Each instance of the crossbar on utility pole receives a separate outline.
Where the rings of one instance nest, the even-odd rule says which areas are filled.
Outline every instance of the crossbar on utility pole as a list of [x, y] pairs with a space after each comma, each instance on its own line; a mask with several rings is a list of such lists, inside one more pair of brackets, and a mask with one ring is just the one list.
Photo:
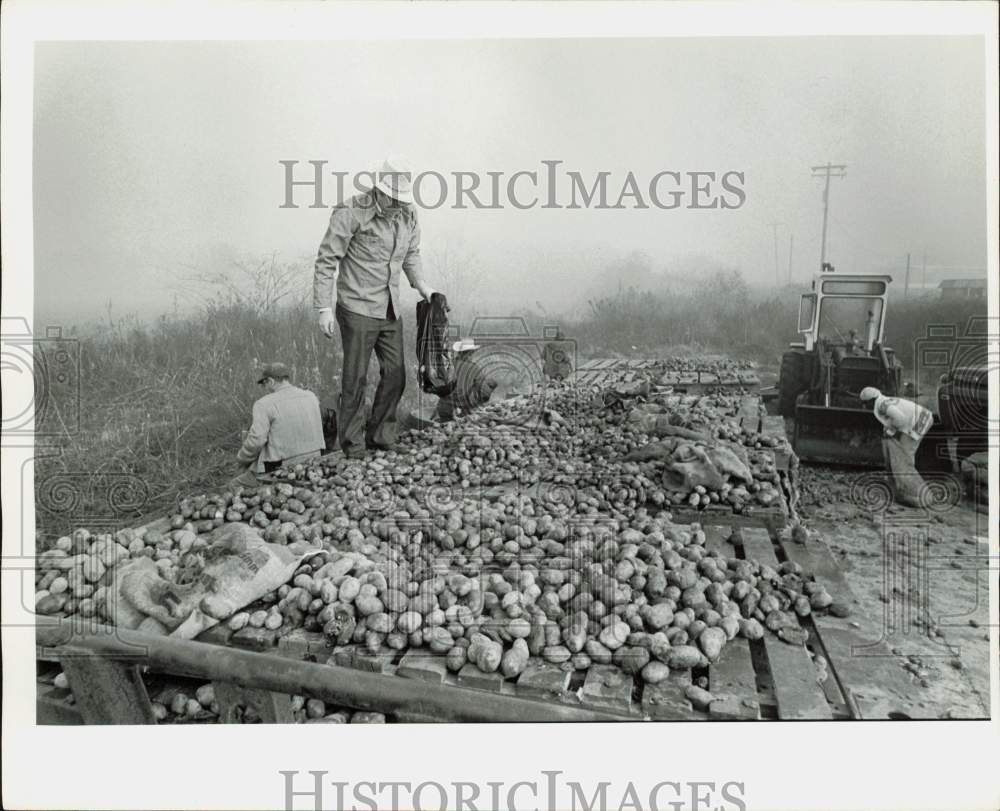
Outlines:
[[829, 163], [824, 165], [811, 167], [814, 177], [825, 177], [825, 183], [823, 195], [823, 201], [824, 207], [821, 246], [821, 272], [826, 265], [826, 245], [829, 201], [829, 182], [831, 177], [836, 177], [841, 178], [846, 177], [846, 165], [837, 165]]

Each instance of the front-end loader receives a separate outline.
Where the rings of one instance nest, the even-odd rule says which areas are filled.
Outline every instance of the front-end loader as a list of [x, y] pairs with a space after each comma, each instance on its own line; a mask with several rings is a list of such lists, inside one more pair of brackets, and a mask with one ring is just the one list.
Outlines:
[[882, 427], [870, 408], [863, 406], [859, 396], [863, 387], [874, 386], [889, 397], [902, 394], [902, 368], [891, 349], [883, 344], [888, 287], [893, 279], [887, 275], [844, 274], [826, 270], [814, 276], [811, 291], [801, 296], [797, 328], [802, 340], [792, 343], [782, 358], [778, 386], [778, 413], [794, 420], [793, 447], [800, 460], [858, 466], [883, 467]]

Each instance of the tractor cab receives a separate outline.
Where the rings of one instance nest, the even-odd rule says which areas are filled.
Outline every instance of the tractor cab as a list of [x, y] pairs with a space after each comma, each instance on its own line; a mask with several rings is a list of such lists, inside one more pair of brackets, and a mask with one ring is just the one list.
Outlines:
[[801, 296], [797, 328], [802, 340], [793, 343], [783, 357], [779, 379], [779, 414], [795, 419], [794, 446], [800, 458], [807, 460], [881, 466], [881, 427], [868, 407], [860, 402], [860, 391], [871, 385], [890, 396], [898, 394], [901, 383], [901, 369], [892, 350], [883, 344], [888, 289], [892, 280], [890, 275], [842, 274], [829, 269], [814, 276], [810, 291]]

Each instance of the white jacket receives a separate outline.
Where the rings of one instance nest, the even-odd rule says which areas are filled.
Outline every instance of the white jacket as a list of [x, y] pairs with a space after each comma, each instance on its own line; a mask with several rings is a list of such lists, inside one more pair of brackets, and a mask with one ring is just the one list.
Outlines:
[[933, 415], [931, 411], [910, 400], [880, 395], [875, 399], [874, 410], [875, 416], [885, 427], [887, 435], [891, 436], [898, 432], [909, 436], [919, 442], [933, 425]]

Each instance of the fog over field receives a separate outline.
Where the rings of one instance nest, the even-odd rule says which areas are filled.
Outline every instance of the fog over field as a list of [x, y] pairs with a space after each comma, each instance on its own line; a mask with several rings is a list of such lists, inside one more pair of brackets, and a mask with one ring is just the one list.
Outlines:
[[[297, 161], [296, 180], [311, 178], [309, 161], [326, 160], [326, 172], [357, 173], [391, 151], [407, 154], [416, 171], [437, 171], [452, 183], [447, 204], [421, 212], [428, 282], [449, 293], [447, 280], [435, 276], [442, 263], [475, 274], [477, 284], [455, 292], [492, 308], [530, 306], [546, 312], [567, 312], [618, 286], [621, 269], [630, 268], [624, 283], [656, 288], [660, 273], [688, 283], [714, 268], [738, 269], [752, 285], [775, 281], [775, 230], [781, 282], [786, 280], [792, 236], [792, 280], [802, 283], [819, 265], [823, 183], [809, 169], [822, 163], [847, 164], [847, 177], [832, 180], [827, 258], [842, 270], [902, 272], [910, 251], [918, 284], [924, 256], [933, 274], [983, 275], [986, 262], [983, 44], [975, 38], [831, 38], [788, 39], [564, 40], [248, 43], [45, 43], [36, 50], [34, 173], [36, 315], [68, 322], [127, 312], [146, 318], [197, 304], [179, 279], [224, 270], [234, 261], [277, 252], [279, 260], [310, 265], [329, 216], [306, 189], [295, 189], [296, 208], [285, 208], [284, 161]], [[560, 208], [542, 208], [547, 191], [539, 186], [539, 204], [521, 211], [504, 198], [499, 207], [455, 209], [454, 172], [474, 172], [488, 189], [487, 172], [502, 173], [502, 191], [516, 171], [547, 173], [546, 161], [558, 161]], [[568, 172], [578, 172], [588, 187], [606, 171], [609, 205], [614, 205], [631, 171], [647, 209], [625, 196], [621, 208], [568, 207]], [[734, 207], [694, 210], [689, 173], [714, 172], [713, 196], [726, 173], [740, 173], [742, 194], [725, 196]], [[664, 210], [649, 201], [649, 179], [664, 171], [678, 172], [683, 195], [678, 208]], [[333, 174], [323, 190], [326, 206], [336, 201]]]

